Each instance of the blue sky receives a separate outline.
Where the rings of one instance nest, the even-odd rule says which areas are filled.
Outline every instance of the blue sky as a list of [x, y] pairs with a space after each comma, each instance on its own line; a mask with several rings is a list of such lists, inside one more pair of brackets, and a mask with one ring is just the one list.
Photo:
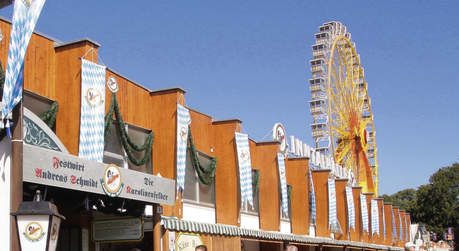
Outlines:
[[[35, 29], [64, 42], [87, 37], [100, 43], [99, 55], [104, 64], [152, 90], [177, 86], [187, 89], [186, 104], [218, 119], [237, 118], [243, 120], [243, 130], [256, 140], [261, 140], [276, 122], [283, 122], [289, 135], [294, 135], [309, 144], [313, 143], [310, 126], [312, 118], [308, 111], [308, 80], [311, 76], [308, 63], [312, 56], [313, 35], [322, 23], [334, 20], [340, 21], [348, 27], [364, 67], [375, 120], [381, 192], [390, 194], [405, 188], [414, 188], [428, 182], [428, 177], [439, 168], [459, 161], [459, 112], [459, 1], [319, 1], [293, 0], [277, 1], [269, 0], [257, 1], [243, 0], [221, 1], [90, 1], [48, 0]], [[12, 7], [0, 10], [0, 15], [11, 19]]]

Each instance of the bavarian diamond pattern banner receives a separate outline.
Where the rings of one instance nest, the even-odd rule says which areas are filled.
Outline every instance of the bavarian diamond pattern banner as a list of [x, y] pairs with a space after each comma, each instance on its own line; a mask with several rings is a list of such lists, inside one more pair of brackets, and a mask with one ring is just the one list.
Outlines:
[[186, 155], [187, 151], [188, 129], [189, 124], [191, 123], [191, 119], [190, 114], [188, 109], [177, 103], [177, 122], [176, 145], [176, 158], [177, 180], [177, 199], [179, 194], [179, 193], [183, 193], [184, 189], [185, 181]]
[[368, 211], [367, 207], [366, 196], [362, 194], [360, 194], [361, 207], [362, 217], [362, 222], [363, 230], [369, 232], [369, 226]]
[[403, 241], [403, 232], [402, 227], [403, 229], [402, 222], [400, 213], [400, 211], [398, 215], [399, 217], [399, 224], [400, 228], [399, 226], [400, 232], [399, 230], [400, 235], [399, 237], [401, 241], [402, 239]]
[[372, 199], [371, 202], [371, 230], [373, 235], [375, 233], [379, 235], [380, 234], [379, 229], [379, 216], [378, 201], [374, 199]]
[[311, 186], [311, 218], [312, 224], [316, 225], [316, 203], [315, 194], [314, 185], [313, 181], [312, 174], [311, 170], [309, 168], [309, 174]]
[[349, 231], [351, 227], [355, 230], [355, 212], [354, 201], [353, 197], [352, 188], [348, 186], [346, 186], [346, 196], [348, 213], [349, 227]]
[[405, 226], [406, 226], [405, 229], [405, 240], [408, 241], [409, 241], [408, 234], [408, 230], [410, 227], [411, 226], [407, 225], [407, 222], [406, 217], [407, 219], [406, 214], [404, 218]]
[[248, 135], [246, 134], [235, 132], [236, 148], [238, 157], [239, 173], [240, 179], [241, 201], [241, 207], [245, 209], [248, 202], [251, 206], [253, 210], [253, 205], [252, 182], [252, 173], [250, 153], [249, 143], [248, 139]]
[[329, 227], [333, 233], [343, 234], [342, 233], [342, 232], [339, 222], [338, 223], [336, 204], [336, 195], [335, 180], [329, 177], [328, 182], [328, 197], [329, 217]]
[[287, 218], [289, 214], [288, 209], [288, 203], [287, 184], [285, 166], [285, 158], [283, 154], [279, 153], [277, 153], [278, 166], [280, 182], [281, 186], [282, 204], [282, 210], [284, 214]]
[[[24, 63], [24, 59], [29, 42], [33, 31], [44, 4], [46, 0], [36, 0], [32, 1], [18, 0], [14, 2], [14, 9], [11, 28], [11, 34], [9, 46], [8, 58], [5, 77], [5, 81], [3, 89], [2, 106], [2, 110], [1, 115], [2, 119], [6, 118], [8, 123], [6, 123], [8, 134], [9, 132], [9, 122], [12, 118], [11, 113], [13, 109], [22, 99], [23, 73]], [[2, 127], [4, 123], [0, 123]]]
[[385, 214], [384, 203], [381, 204], [383, 204], [382, 207], [382, 216], [383, 232], [383, 236], [385, 240], [386, 237], [386, 229], [385, 218]]
[[104, 102], [105, 98], [105, 75], [106, 67], [84, 59], [82, 59], [81, 80], [81, 103], [80, 126], [79, 151], [79, 157], [98, 162], [103, 162], [104, 146], [104, 142], [105, 106]]

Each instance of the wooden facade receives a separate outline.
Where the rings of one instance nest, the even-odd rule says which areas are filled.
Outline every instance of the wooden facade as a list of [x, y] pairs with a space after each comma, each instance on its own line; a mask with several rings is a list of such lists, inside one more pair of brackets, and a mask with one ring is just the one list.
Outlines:
[[[58, 102], [59, 108], [55, 129], [56, 134], [72, 155], [78, 155], [81, 88], [81, 59], [85, 54], [85, 59], [97, 62], [99, 44], [88, 39], [62, 44], [42, 35], [34, 33], [31, 39], [25, 59], [24, 88], [32, 92]], [[153, 131], [155, 135], [152, 154], [152, 173], [170, 179], [176, 180], [176, 134], [177, 104], [185, 105], [185, 91], [179, 88], [151, 91], [107, 67], [106, 78], [113, 77], [118, 81], [119, 90], [116, 94], [123, 120], [128, 123]], [[234, 134], [242, 131], [242, 121], [237, 119], [223, 120], [215, 120], [210, 116], [189, 108], [192, 122], [190, 126], [196, 148], [201, 152], [217, 158], [217, 167], [215, 178], [215, 223], [240, 227], [241, 211], [238, 165]], [[331, 234], [328, 224], [328, 191], [327, 180], [330, 176], [330, 170], [312, 170], [316, 199], [317, 219], [315, 233], [310, 233], [310, 220], [309, 181], [308, 177], [309, 163], [308, 158], [286, 158], [286, 171], [287, 183], [292, 186], [290, 220], [291, 233], [297, 235], [313, 235], [330, 239]], [[259, 230], [279, 232], [281, 223], [281, 198], [277, 154], [280, 142], [258, 142], [249, 140], [253, 169], [259, 170]], [[361, 187], [353, 187], [353, 191], [356, 221], [355, 228], [348, 231], [347, 209], [345, 189], [348, 180], [336, 180], [337, 212], [343, 235], [334, 235], [334, 239], [390, 245], [403, 245], [404, 241], [398, 240], [392, 243], [391, 213], [392, 207], [379, 200], [380, 214], [386, 221], [386, 238], [373, 237], [368, 233], [362, 231], [360, 204]], [[214, 235], [206, 233], [200, 235], [204, 243], [212, 250], [241, 250], [242, 237]], [[0, 25], [4, 38], [0, 43], [0, 59], [5, 70], [7, 57], [10, 26], [9, 22], [1, 20]], [[183, 209], [182, 198], [178, 198], [174, 206], [164, 206], [163, 215], [182, 219]], [[281, 250], [283, 241], [272, 241], [261, 239], [250, 239], [260, 242], [261, 250]], [[162, 230], [163, 246], [168, 251], [168, 230]], [[112, 93], [106, 90], [105, 107], [107, 112]], [[374, 196], [367, 194], [368, 214], [370, 220], [370, 200]], [[402, 227], [396, 219], [397, 237]], [[303, 246], [300, 250], [312, 250], [315, 246]], [[396, 207], [393, 213], [398, 220], [399, 211]], [[383, 204], [385, 208], [385, 215], [381, 215]], [[299, 247], [307, 244], [298, 242]], [[90, 245], [91, 251], [95, 247]]]

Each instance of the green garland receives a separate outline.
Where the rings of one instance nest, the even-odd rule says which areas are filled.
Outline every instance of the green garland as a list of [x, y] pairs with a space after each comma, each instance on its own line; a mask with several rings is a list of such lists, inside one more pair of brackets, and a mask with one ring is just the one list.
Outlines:
[[194, 141], [192, 135], [190, 125], [188, 128], [188, 135], [189, 149], [191, 153], [192, 160], [192, 164], [198, 176], [201, 183], [206, 185], [210, 185], [214, 179], [217, 165], [217, 158], [215, 157], [211, 157], [211, 163], [209, 167], [210, 168], [204, 168], [201, 164], [199, 160], [198, 154], [194, 144]]
[[[108, 112], [105, 118], [105, 122], [104, 137], [105, 144], [107, 144], [113, 120], [113, 112], [119, 125], [119, 129], [121, 137], [121, 140], [123, 147], [127, 154], [129, 159], [133, 164], [137, 166], [144, 165], [151, 157], [152, 150], [152, 146], [154, 139], [154, 133], [152, 132], [146, 137], [144, 144], [140, 146], [133, 142], [127, 133], [125, 125], [121, 115], [115, 93], [112, 94], [111, 101]], [[134, 155], [133, 151], [145, 151], [144, 157], [138, 160]]]
[[48, 126], [49, 128], [53, 128], [54, 127], [58, 111], [58, 102], [56, 101], [57, 102], [53, 102], [50, 108], [45, 112], [40, 115], [40, 119], [45, 122]]
[[260, 170], [256, 169], [252, 169], [252, 181], [253, 193], [253, 197], [254, 195], [255, 197], [258, 192], [259, 186]]

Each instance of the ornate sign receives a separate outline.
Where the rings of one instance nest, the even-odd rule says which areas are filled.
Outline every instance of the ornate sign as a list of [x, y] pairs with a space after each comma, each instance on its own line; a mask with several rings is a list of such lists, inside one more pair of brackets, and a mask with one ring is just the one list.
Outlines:
[[280, 152], [285, 155], [287, 152], [288, 147], [287, 142], [285, 129], [281, 123], [276, 123], [273, 128], [273, 140], [276, 140], [280, 142], [279, 151]]
[[199, 234], [187, 233], [179, 233], [179, 234], [176, 240], [176, 251], [194, 251], [196, 246], [202, 245], [203, 243], [201, 238]]
[[146, 173], [136, 171], [124, 168], [120, 168], [112, 164], [108, 165], [106, 164], [84, 159], [68, 154], [54, 151], [35, 146], [24, 144], [23, 152], [24, 166], [23, 180], [28, 182], [99, 194], [103, 194], [113, 197], [119, 197], [159, 204], [174, 205], [175, 201], [174, 196], [174, 191], [175, 183], [173, 180], [156, 176]]
[[90, 106], [95, 107], [103, 103], [104, 99], [104, 98], [100, 92], [96, 89], [92, 88], [88, 88], [85, 96], [87, 101]]
[[107, 85], [108, 89], [113, 93], [116, 93], [119, 89], [119, 87], [116, 80], [113, 76], [111, 76], [108, 78]]
[[41, 240], [45, 234], [43, 230], [43, 227], [37, 222], [31, 222], [27, 224], [23, 233], [24, 235], [28, 240], [33, 242]]

